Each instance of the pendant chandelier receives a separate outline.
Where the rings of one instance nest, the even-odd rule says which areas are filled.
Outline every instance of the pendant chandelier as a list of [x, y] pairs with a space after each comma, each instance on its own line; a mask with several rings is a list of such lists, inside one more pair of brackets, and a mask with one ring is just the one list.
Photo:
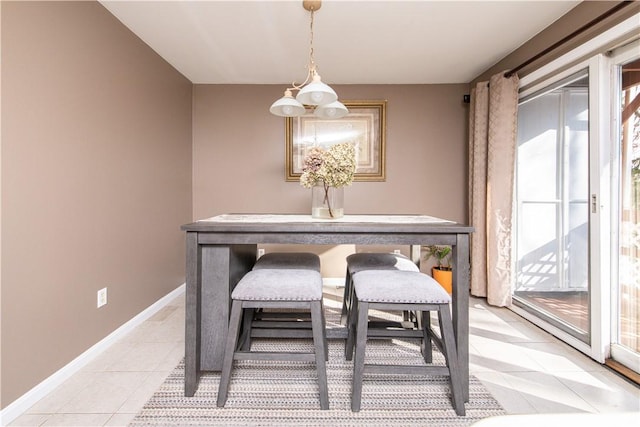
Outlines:
[[[303, 7], [310, 12], [310, 51], [307, 78], [300, 84], [292, 83], [292, 87], [286, 89], [283, 97], [273, 103], [270, 108], [270, 112], [275, 115], [285, 117], [295, 117], [305, 115], [307, 105], [314, 109], [313, 114], [318, 117], [325, 118], [339, 118], [345, 116], [348, 112], [347, 108], [339, 101], [336, 93], [331, 87], [321, 81], [321, 78], [317, 71], [317, 67], [314, 61], [313, 35], [314, 12], [318, 10], [321, 6], [321, 0], [304, 0]], [[294, 99], [293, 95], [293, 91], [299, 91]]]

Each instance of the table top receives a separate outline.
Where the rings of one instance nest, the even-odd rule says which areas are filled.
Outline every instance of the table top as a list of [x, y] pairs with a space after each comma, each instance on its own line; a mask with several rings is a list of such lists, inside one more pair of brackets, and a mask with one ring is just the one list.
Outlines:
[[444, 219], [422, 214], [396, 215], [347, 215], [337, 219], [320, 219], [314, 218], [310, 215], [290, 214], [223, 214], [184, 225], [180, 228], [185, 231], [212, 232], [255, 232], [259, 231], [278, 232], [312, 232], [317, 233], [330, 232], [410, 232], [469, 233], [473, 231], [472, 227]]

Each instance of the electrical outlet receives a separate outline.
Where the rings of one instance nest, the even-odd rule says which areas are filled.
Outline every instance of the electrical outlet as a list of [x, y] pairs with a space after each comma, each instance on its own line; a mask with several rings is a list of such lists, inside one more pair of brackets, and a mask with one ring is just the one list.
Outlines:
[[398, 249], [396, 249], [392, 252], [395, 254], [401, 254], [401, 251]]
[[106, 287], [102, 289], [100, 289], [97, 293], [97, 308], [99, 308], [107, 304], [107, 289]]
[[265, 249], [261, 248], [259, 250], [258, 248], [257, 254], [258, 258], [259, 258], [265, 254]]

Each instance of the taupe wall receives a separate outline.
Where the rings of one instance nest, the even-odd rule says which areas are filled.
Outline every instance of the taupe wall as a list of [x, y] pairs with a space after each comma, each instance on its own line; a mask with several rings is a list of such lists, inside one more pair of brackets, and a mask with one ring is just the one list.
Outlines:
[[[414, 85], [334, 86], [342, 100], [387, 99], [386, 182], [355, 182], [345, 190], [345, 209], [347, 213], [426, 213], [462, 222], [466, 221], [467, 131], [467, 106], [462, 100], [468, 85]], [[282, 94], [283, 86], [269, 85], [234, 86], [230, 85], [196, 85], [194, 91], [193, 165], [194, 217], [198, 219], [226, 212], [310, 213], [310, 191], [296, 182], [284, 182], [284, 119], [270, 114], [267, 107]]]
[[[449, 85], [332, 85], [342, 100], [387, 100], [386, 182], [356, 182], [345, 189], [345, 210], [348, 214], [369, 213], [424, 213], [461, 222], [466, 222], [467, 136], [467, 122], [468, 106], [463, 103], [463, 96], [468, 90], [468, 84]], [[284, 173], [285, 140], [284, 119], [268, 113], [269, 105], [282, 94], [284, 86], [270, 85], [235, 86], [231, 85], [196, 85], [194, 90], [193, 165], [194, 218], [199, 219], [227, 212], [248, 213], [310, 213], [310, 191], [296, 182], [285, 182]], [[322, 247], [313, 249], [322, 253], [324, 277], [337, 277], [344, 274], [342, 260], [353, 248]]]
[[[192, 85], [121, 24], [97, 2], [2, 2], [2, 211], [1, 404], [3, 408], [180, 284], [184, 282], [184, 236], [178, 227], [191, 220], [191, 115]], [[108, 305], [96, 309], [96, 291], [108, 286]]]

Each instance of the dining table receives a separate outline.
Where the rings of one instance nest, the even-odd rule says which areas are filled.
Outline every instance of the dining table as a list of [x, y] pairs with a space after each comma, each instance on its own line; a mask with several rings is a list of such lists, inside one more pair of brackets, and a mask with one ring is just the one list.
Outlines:
[[[187, 397], [195, 395], [202, 371], [221, 371], [231, 305], [231, 293], [238, 282], [253, 266], [256, 260], [258, 245], [265, 244], [308, 245], [407, 245], [410, 249], [411, 258], [419, 265], [421, 247], [427, 245], [446, 245], [451, 247], [451, 260], [453, 268], [452, 297], [452, 315], [465, 401], [469, 395], [469, 324], [470, 236], [473, 231], [471, 226], [423, 214], [382, 214], [348, 215], [335, 219], [315, 219], [311, 215], [293, 214], [222, 214], [183, 225], [181, 229], [186, 232], [185, 351], [185, 376], [184, 393]], [[328, 338], [346, 339], [347, 333], [345, 326], [335, 326], [326, 331]]]

